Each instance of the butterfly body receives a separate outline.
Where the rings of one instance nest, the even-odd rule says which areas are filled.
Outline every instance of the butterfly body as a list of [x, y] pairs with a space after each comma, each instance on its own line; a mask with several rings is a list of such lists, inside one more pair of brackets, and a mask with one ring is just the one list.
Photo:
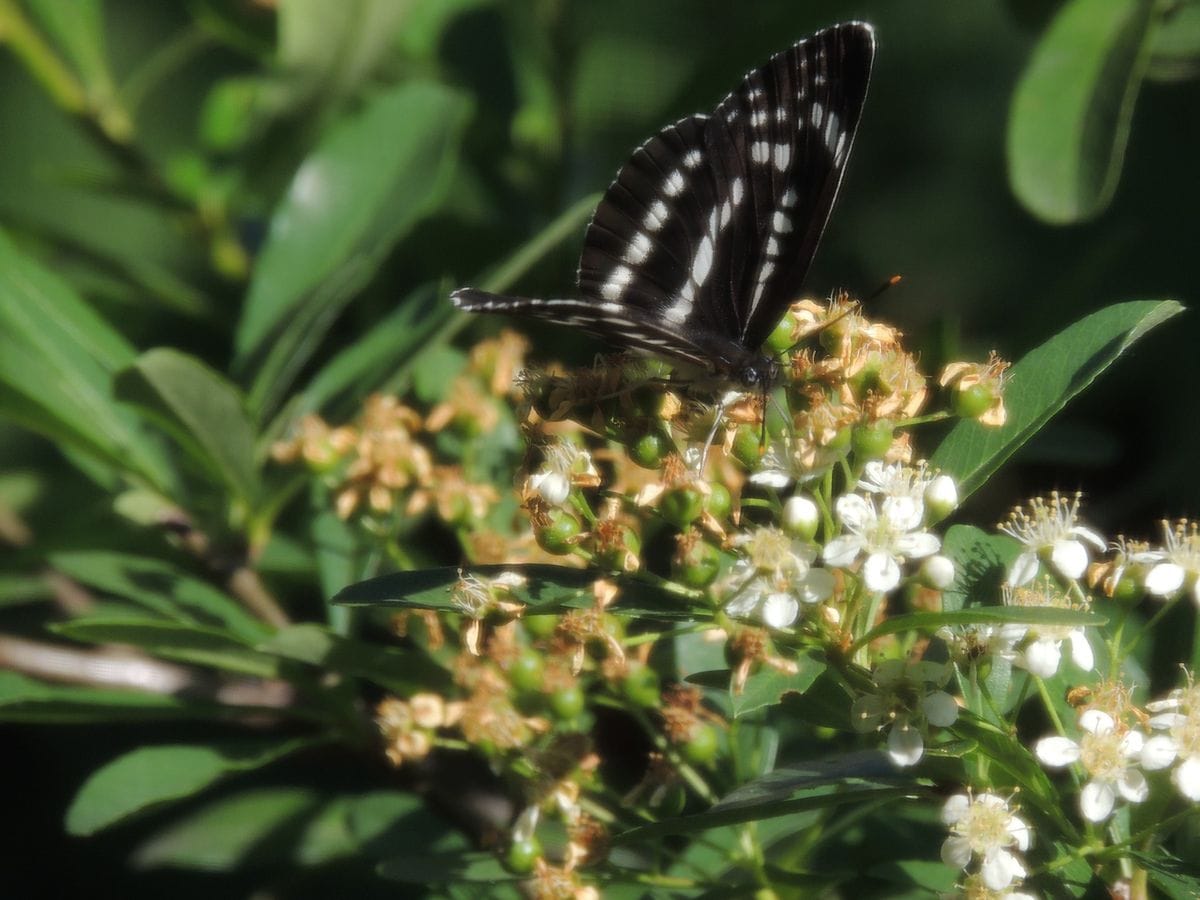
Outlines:
[[695, 365], [735, 388], [766, 389], [778, 378], [779, 364], [761, 352], [761, 346], [798, 294], [837, 195], [866, 93], [874, 52], [874, 33], [868, 24], [853, 22], [827, 28], [799, 42], [749, 73], [711, 114], [691, 116], [669, 125], [636, 150], [601, 200], [587, 229], [577, 277], [578, 297], [557, 299], [512, 298], [467, 288], [455, 292], [451, 298], [456, 306], [467, 311], [512, 313], [546, 320], [594, 334], [614, 345]]

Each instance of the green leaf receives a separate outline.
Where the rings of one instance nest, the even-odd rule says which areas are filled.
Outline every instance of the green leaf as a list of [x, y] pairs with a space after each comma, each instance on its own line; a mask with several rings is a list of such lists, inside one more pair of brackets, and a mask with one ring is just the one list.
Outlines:
[[1146, 75], [1148, 79], [1171, 82], [1195, 79], [1200, 73], [1200, 5], [1193, 3], [1177, 4], [1167, 10], [1153, 33], [1152, 57]]
[[293, 858], [297, 854], [306, 824], [321, 810], [324, 798], [314, 791], [300, 788], [262, 788], [243, 792], [208, 805], [173, 825], [159, 831], [135, 852], [134, 861], [139, 868], [170, 866], [208, 871], [229, 871], [242, 865], [263, 859]]
[[504, 868], [495, 854], [480, 851], [442, 854], [432, 853], [417, 855], [408, 855], [387, 859], [380, 864], [377, 871], [383, 878], [410, 884], [433, 884], [455, 882], [479, 882], [492, 883], [519, 880], [523, 877], [512, 874]]
[[1154, 4], [1139, 0], [1067, 0], [1043, 36], [1017, 86], [1010, 113], [1008, 136], [1009, 180], [1018, 198], [1033, 213], [1048, 222], [1062, 224], [1085, 220], [1098, 214], [1109, 204], [1118, 183], [1133, 110], [1150, 55]]
[[259, 649], [267, 653], [317, 666], [323, 669], [370, 680], [390, 690], [405, 696], [424, 690], [440, 690], [449, 687], [450, 675], [423, 653], [412, 649], [390, 648], [338, 636], [315, 624], [301, 624], [284, 629], [262, 644]]
[[225, 717], [244, 714], [244, 709], [202, 703], [173, 696], [129, 690], [89, 688], [50, 684], [25, 677], [14, 672], [0, 670], [0, 721], [50, 723], [108, 723], [119, 721]]
[[947, 531], [942, 547], [942, 553], [954, 561], [955, 577], [953, 584], [943, 593], [942, 608], [947, 612], [960, 610], [966, 607], [997, 603], [1001, 596], [1001, 585], [1006, 579], [1007, 567], [1016, 557], [1020, 545], [1012, 538], [1003, 534], [990, 534], [974, 526], [954, 525]]
[[[730, 692], [731, 707], [735, 718], [781, 702], [784, 695], [793, 693], [800, 694], [808, 690], [826, 668], [825, 663], [814, 654], [804, 654], [794, 658], [799, 667], [797, 673], [787, 673], [765, 664], [760, 669], [749, 676], [742, 691], [738, 693]], [[687, 677], [686, 681], [710, 687], [730, 689], [731, 672], [727, 670], [714, 670], [697, 673]]]
[[132, 816], [193, 795], [237, 773], [256, 769], [315, 743], [313, 739], [298, 739], [284, 742], [243, 742], [212, 745], [186, 745], [142, 746], [121, 756], [92, 773], [76, 795], [66, 814], [67, 832], [76, 836], [90, 835]]
[[251, 615], [225, 593], [161, 560], [105, 551], [78, 551], [52, 554], [50, 561], [55, 568], [75, 579], [94, 588], [129, 599], [165, 616], [194, 624], [226, 627], [237, 637], [252, 643], [269, 634], [269, 628]]
[[158, 448], [142, 429], [137, 417], [114, 402], [110, 389], [114, 373], [132, 360], [135, 352], [122, 336], [98, 315], [65, 282], [19, 252], [4, 233], [0, 231], [0, 415], [120, 471], [133, 473], [162, 490], [172, 482], [172, 474]]
[[459, 142], [469, 111], [468, 101], [458, 93], [438, 84], [410, 81], [373, 96], [360, 111], [327, 131], [322, 141], [296, 173], [288, 193], [274, 213], [265, 246], [257, 262], [236, 338], [237, 367], [245, 371], [260, 354], [266, 357], [257, 368], [251, 393], [252, 404], [258, 411], [274, 403], [314, 349], [324, 328], [368, 279], [393, 245], [440, 202], [456, 162]]
[[1146, 333], [1183, 311], [1183, 307], [1175, 301], [1136, 301], [1117, 304], [1085, 317], [1032, 351], [1012, 368], [1004, 392], [1009, 421], [1001, 428], [986, 428], [971, 420], [958, 423], [932, 456], [932, 465], [955, 476], [963, 499], [982, 485], [1018, 448], [1030, 439], [1050, 419]]
[[239, 641], [226, 631], [178, 622], [116, 615], [96, 615], [51, 625], [51, 630], [68, 638], [91, 643], [127, 644], [140, 647], [157, 656], [207, 666], [257, 677], [272, 678], [280, 676], [278, 659], [258, 652]]
[[617, 614], [653, 618], [704, 618], [704, 612], [687, 609], [687, 600], [658, 585], [645, 583], [634, 578], [546, 564], [512, 564], [508, 565], [476, 565], [465, 568], [447, 567], [383, 575], [346, 587], [333, 598], [333, 603], [354, 606], [394, 606], [460, 612], [451, 599], [451, 590], [463, 574], [489, 579], [504, 573], [514, 573], [525, 577], [525, 584], [506, 590], [514, 599], [527, 605], [530, 612], [548, 613], [591, 607], [594, 603], [592, 586], [598, 577], [615, 580], [621, 589], [617, 602], [608, 610]]
[[895, 786], [895, 768], [886, 755], [876, 750], [866, 750], [802, 763], [777, 769], [739, 787], [716, 803], [711, 810], [749, 809], [791, 798], [798, 792], [834, 785], [872, 785]]
[[236, 388], [223, 377], [194, 357], [170, 348], [158, 348], [146, 352], [118, 377], [118, 396], [141, 407], [164, 425], [190, 456], [244, 501], [251, 501], [259, 492], [253, 429], [246, 415], [242, 398]]

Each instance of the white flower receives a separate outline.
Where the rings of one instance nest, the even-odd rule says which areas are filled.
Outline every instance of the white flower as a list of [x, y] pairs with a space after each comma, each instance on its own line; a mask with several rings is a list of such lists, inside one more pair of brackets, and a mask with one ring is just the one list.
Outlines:
[[963, 869], [978, 859], [983, 883], [991, 891], [1003, 890], [1026, 876], [1026, 870], [1012, 848], [1024, 853], [1030, 846], [1032, 833], [1029, 825], [1011, 811], [1003, 798], [988, 792], [973, 797], [965, 793], [950, 797], [942, 811], [942, 821], [950, 828], [950, 835], [942, 845], [941, 858], [948, 865]]
[[528, 477], [526, 489], [527, 494], [536, 494], [549, 505], [560, 506], [567, 500], [573, 483], [591, 484], [598, 481], [598, 473], [588, 452], [567, 441], [560, 441], [545, 448], [543, 466]]
[[823, 559], [827, 564], [841, 568], [848, 567], [861, 555], [867, 555], [861, 570], [864, 583], [871, 591], [890, 592], [900, 583], [902, 563], [908, 559], [921, 559], [940, 550], [940, 541], [935, 535], [920, 530], [924, 513], [921, 501], [908, 497], [885, 497], [877, 511], [874, 498], [866, 498], [856, 494], [848, 494], [838, 498], [836, 505], [837, 516], [848, 532], [829, 542], [824, 548]]
[[1085, 573], [1089, 560], [1085, 541], [1102, 551], [1107, 548], [1103, 537], [1088, 527], [1076, 524], [1080, 495], [1068, 500], [1054, 492], [1048, 499], [1036, 498], [1030, 501], [1028, 512], [1019, 507], [1011, 513], [1008, 521], [998, 529], [1025, 544], [1025, 549], [1014, 562], [1008, 576], [1008, 581], [1015, 586], [1023, 585], [1036, 576], [1041, 558], [1046, 557], [1055, 571], [1068, 580], [1077, 580]]
[[927, 462], [923, 460], [911, 466], [900, 463], [887, 464], [880, 460], [873, 460], [866, 463], [857, 486], [864, 491], [889, 497], [906, 497], [922, 503], [927, 519], [940, 520], [950, 513], [958, 504], [957, 486], [951, 476], [935, 474], [929, 470]]
[[1179, 760], [1171, 775], [1172, 782], [1184, 797], [1194, 802], [1200, 802], [1200, 687], [1189, 681], [1189, 686], [1172, 691], [1165, 699], [1147, 704], [1147, 710], [1155, 714], [1148, 720], [1151, 728], [1165, 733], [1152, 735], [1145, 743], [1141, 757], [1142, 766], [1148, 770], [1160, 770]]
[[902, 660], [886, 660], [878, 665], [873, 676], [877, 692], [863, 694], [854, 701], [851, 711], [852, 725], [856, 731], [864, 733], [890, 727], [887, 744], [889, 756], [897, 766], [913, 766], [922, 759], [924, 748], [924, 731], [927, 725], [945, 727], [954, 723], [958, 716], [958, 705], [951, 695], [940, 689], [949, 677], [950, 669], [947, 665], [927, 662], [906, 662]]
[[1172, 597], [1182, 589], [1188, 589], [1195, 603], [1200, 606], [1200, 533], [1197, 523], [1184, 520], [1174, 523], [1163, 521], [1164, 546], [1160, 549], [1142, 551], [1131, 556], [1131, 562], [1146, 564], [1148, 568], [1144, 580], [1146, 592], [1158, 597]]
[[942, 626], [934, 634], [947, 643], [952, 659], [961, 666], [977, 665], [991, 658], [1014, 660], [1014, 647], [1025, 635], [1025, 626], [1010, 624], [996, 626], [981, 624]]
[[[1064, 641], [1069, 643], [1072, 661], [1082, 670], [1091, 671], [1094, 666], [1094, 653], [1082, 626], [1022, 625], [1024, 644], [1013, 660], [1017, 665], [1042, 678], [1052, 678], [1058, 671], [1062, 658], [1061, 646]], [[1048, 576], [1030, 587], [1011, 588], [1008, 584], [1001, 587], [1004, 605], [1031, 608], [1046, 607], [1068, 609], [1076, 608]]]
[[776, 629], [790, 626], [798, 616], [801, 604], [815, 604], [831, 596], [834, 588], [834, 578], [828, 571], [812, 565], [816, 557], [816, 549], [811, 545], [794, 539], [778, 528], [763, 526], [740, 535], [733, 540], [741, 555], [731, 569], [727, 582], [732, 594], [725, 607], [726, 613], [737, 618], [747, 618], [756, 615], [768, 626]]
[[1112, 813], [1118, 795], [1131, 803], [1140, 803], [1148, 797], [1149, 789], [1145, 776], [1136, 768], [1146, 742], [1142, 732], [1130, 729], [1118, 730], [1113, 717], [1098, 709], [1092, 708], [1084, 711], [1079, 718], [1079, 726], [1083, 732], [1078, 743], [1060, 735], [1040, 739], [1035, 746], [1035, 754], [1046, 766], [1061, 767], [1080, 762], [1089, 777], [1079, 795], [1080, 811], [1091, 822], [1104, 822]]
[[1038, 900], [1036, 895], [1017, 889], [1020, 885], [994, 890], [988, 887], [984, 882], [982, 874], [976, 873], [966, 877], [959, 890], [952, 893], [945, 893], [940, 895], [941, 900]]

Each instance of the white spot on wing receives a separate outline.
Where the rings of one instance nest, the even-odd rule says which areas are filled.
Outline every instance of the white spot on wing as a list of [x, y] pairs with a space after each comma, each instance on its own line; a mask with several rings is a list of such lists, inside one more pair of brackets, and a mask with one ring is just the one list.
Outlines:
[[669, 216], [668, 207], [660, 200], [655, 200], [651, 205], [647, 212], [642, 224], [644, 228], [651, 232], [656, 232], [664, 226]]
[[794, 205], [797, 199], [797, 196], [793, 188], [788, 188], [782, 196], [780, 202], [781, 206], [784, 208], [789, 208]]
[[685, 185], [685, 180], [682, 173], [678, 170], [674, 170], [668, 177], [664, 185], [663, 190], [666, 195], [670, 197], [674, 197], [681, 193]]
[[649, 255], [652, 245], [648, 236], [643, 232], [637, 232], [626, 249], [623, 257], [624, 261], [633, 265], [638, 265], [644, 262]]
[[728, 224], [732, 215], [732, 207], [730, 201], [728, 199], [722, 204], [720, 218], [720, 228], [723, 230]]
[[744, 195], [744, 184], [741, 177], [736, 177], [731, 184], [731, 196], [734, 206], [740, 206]]
[[[608, 279], [601, 288], [601, 296], [608, 300], [615, 300], [621, 296], [625, 288], [632, 280], [633, 272], [628, 266], [620, 265], [613, 270]], [[620, 306], [616, 304], [603, 304], [601, 308], [606, 308], [611, 305], [619, 310]]]
[[813, 102], [811, 118], [814, 129], [820, 129], [823, 123], [825, 114], [825, 107], [819, 102]]
[[677, 325], [685, 322], [691, 312], [693, 300], [688, 297], [681, 296], [669, 307], [664, 311], [663, 316], [667, 321]]
[[683, 161], [684, 166], [690, 169], [694, 169], [700, 165], [702, 161], [702, 152], [698, 149], [692, 149], [684, 156]]
[[781, 211], [777, 211], [773, 214], [772, 221], [772, 228], [774, 232], [782, 234], [792, 231], [792, 223], [790, 217]]
[[700, 243], [692, 263], [691, 274], [691, 280], [698, 286], [703, 285], [709, 273], [713, 260], [713, 242], [710, 236], [706, 235]]
[[835, 111], [831, 110], [827, 116], [825, 130], [825, 143], [827, 148], [833, 153], [837, 144], [836, 137], [839, 133], [839, 126], [838, 117]]
[[754, 163], [763, 164], [767, 163], [770, 158], [771, 152], [771, 146], [768, 142], [762, 141], [756, 141], [751, 146], [751, 156]]
[[790, 164], [791, 156], [791, 145], [782, 142], [775, 144], [773, 157], [775, 168], [781, 172], [785, 172]]
[[766, 125], [768, 116], [766, 110], [757, 110], [751, 113], [751, 124], [755, 127], [761, 127]]
[[779, 245], [776, 238], [773, 234], [768, 240], [765, 252], [769, 256], [773, 257], [779, 255]]

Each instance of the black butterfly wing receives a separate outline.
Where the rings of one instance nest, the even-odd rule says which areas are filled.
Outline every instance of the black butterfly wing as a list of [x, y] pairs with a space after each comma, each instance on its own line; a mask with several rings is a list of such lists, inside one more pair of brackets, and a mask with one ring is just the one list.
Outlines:
[[849, 23], [821, 31], [753, 70], [710, 116], [692, 116], [665, 128], [636, 150], [601, 200], [587, 230], [578, 273], [579, 299], [540, 300], [495, 296], [465, 289], [451, 296], [457, 306], [466, 310], [519, 313], [581, 328], [617, 344], [700, 363], [733, 374], [750, 359], [798, 293], [837, 194], [865, 96], [874, 50], [873, 32], [867, 24]]
[[873, 29], [864, 23], [847, 23], [823, 30], [773, 57], [767, 64], [749, 73], [740, 86], [720, 104], [709, 121], [706, 139], [720, 179], [731, 185], [741, 179], [746, 183], [746, 215], [734, 217], [728, 243], [739, 248], [722, 280], [727, 280], [739, 326], [738, 337], [746, 348], [757, 349], [797, 298], [836, 199], [865, 100], [875, 49]]

